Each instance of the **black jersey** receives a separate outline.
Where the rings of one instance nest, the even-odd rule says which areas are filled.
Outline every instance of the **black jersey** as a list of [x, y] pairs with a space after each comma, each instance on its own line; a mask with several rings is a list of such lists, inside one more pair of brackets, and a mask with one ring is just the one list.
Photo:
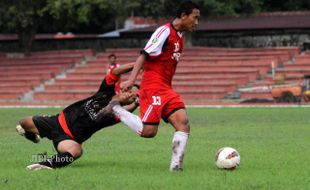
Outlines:
[[107, 105], [115, 94], [115, 82], [118, 77], [112, 74], [108, 74], [102, 82], [98, 91], [92, 96], [79, 101], [72, 104], [67, 107], [63, 110], [64, 115], [67, 126], [72, 134], [74, 139], [78, 142], [81, 143], [88, 139], [93, 134], [97, 131], [101, 129], [115, 124], [119, 122], [119, 120], [115, 118], [113, 114], [108, 115], [102, 118], [98, 119], [98, 112]]

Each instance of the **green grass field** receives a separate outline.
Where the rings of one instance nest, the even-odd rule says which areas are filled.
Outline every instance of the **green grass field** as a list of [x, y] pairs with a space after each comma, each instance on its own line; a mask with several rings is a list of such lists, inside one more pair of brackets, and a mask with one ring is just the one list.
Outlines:
[[[218, 190], [227, 189], [250, 189], [269, 189], [276, 190], [291, 189], [295, 190], [310, 189], [310, 166], [309, 162], [310, 154], [310, 108], [195, 108], [188, 109], [192, 129], [187, 151], [184, 162], [184, 171], [180, 173], [172, 173], [168, 171], [171, 154], [171, 145], [173, 129], [162, 122], [157, 136], [152, 139], [144, 139], [137, 136], [121, 124], [110, 128], [104, 129], [93, 136], [84, 146], [84, 155], [78, 160], [68, 167], [51, 171], [41, 171], [33, 172], [24, 170], [26, 166], [31, 163], [32, 156], [46, 151], [50, 155], [55, 153], [51, 142], [45, 139], [38, 144], [34, 144], [19, 136], [15, 131], [15, 126], [18, 120], [25, 116], [37, 114], [56, 114], [61, 109], [28, 109], [0, 109], [0, 189], [97, 189], [214, 189]], [[239, 168], [233, 171], [229, 171], [217, 169], [214, 163], [214, 157], [217, 150], [224, 146], [231, 146], [237, 148], [241, 156], [241, 164]]]

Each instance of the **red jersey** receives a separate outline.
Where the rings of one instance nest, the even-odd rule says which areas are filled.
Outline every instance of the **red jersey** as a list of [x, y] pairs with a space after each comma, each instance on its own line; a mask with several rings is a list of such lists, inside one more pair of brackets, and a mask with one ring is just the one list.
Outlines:
[[[118, 94], [120, 90], [120, 86], [121, 78], [119, 75], [117, 81], [115, 84], [115, 93]], [[114, 69], [120, 66], [119, 64], [115, 64], [113, 65], [109, 65], [107, 70], [107, 74], [111, 74], [112, 73], [114, 75], [112, 72]]]
[[142, 52], [147, 55], [146, 60], [144, 64], [144, 72], [142, 78], [141, 84], [141, 88], [145, 89], [164, 88], [171, 88], [173, 75], [175, 74], [177, 64], [180, 59], [180, 56], [183, 49], [184, 40], [184, 36], [182, 32], [177, 32], [170, 22], [164, 25], [156, 29], [156, 30], [152, 35]]

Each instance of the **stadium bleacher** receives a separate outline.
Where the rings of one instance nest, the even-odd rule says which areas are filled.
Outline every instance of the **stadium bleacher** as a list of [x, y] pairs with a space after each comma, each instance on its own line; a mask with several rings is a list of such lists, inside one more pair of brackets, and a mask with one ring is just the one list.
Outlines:
[[24, 57], [20, 54], [2, 54], [0, 61], [0, 101], [13, 101], [22, 100], [24, 94], [33, 90], [33, 88], [42, 84], [46, 81], [53, 78], [57, 75], [63, 72], [67, 69], [73, 67], [87, 56], [91, 56], [93, 54], [91, 50], [68, 50], [64, 51], [58, 51], [36, 52], [32, 53], [31, 56]]
[[[271, 73], [272, 66], [275, 66], [275, 73], [284, 73], [288, 81], [298, 80], [306, 73], [310, 73], [309, 65], [310, 55], [306, 52], [300, 55], [299, 48], [261, 48], [243, 49], [194, 47], [194, 48], [185, 49], [173, 80], [173, 86], [176, 91], [180, 93], [185, 102], [191, 104], [200, 104], [210, 102], [227, 100], [233, 98], [240, 100], [253, 98], [272, 99], [271, 94], [266, 91], [260, 91], [242, 92], [238, 94], [238, 89], [245, 87], [254, 87], [270, 85], [274, 83]], [[51, 101], [72, 102], [79, 99], [84, 98], [94, 93], [98, 88], [105, 75], [108, 62], [107, 58], [110, 53], [117, 54], [117, 63], [122, 64], [135, 61], [139, 53], [139, 49], [108, 49], [82, 64], [78, 65], [84, 57], [92, 54], [90, 50], [79, 51], [39, 52], [34, 53], [31, 58], [2, 58], [0, 63], [2, 71], [0, 75], [1, 85], [0, 99], [5, 100], [13, 99], [18, 100], [26, 93], [34, 87], [43, 84], [43, 90], [33, 91], [32, 97], [34, 101]], [[122, 80], [126, 80], [129, 75], [127, 74], [122, 77]], [[60, 72], [64, 72], [62, 77], [56, 77]], [[53, 82], [43, 83], [52, 78]], [[139, 76], [137, 82], [139, 82], [141, 76]]]

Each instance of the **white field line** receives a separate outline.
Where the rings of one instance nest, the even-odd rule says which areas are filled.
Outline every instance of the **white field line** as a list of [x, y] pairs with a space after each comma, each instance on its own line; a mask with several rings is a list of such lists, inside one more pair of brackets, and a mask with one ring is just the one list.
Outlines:
[[224, 105], [218, 104], [219, 105], [214, 104], [216, 105], [190, 105], [185, 107], [190, 108], [247, 108], [251, 107], [258, 108], [309, 108], [310, 106], [310, 105], [297, 105], [291, 104], [293, 105], [288, 104], [284, 105], [268, 104], [261, 104], [263, 105], [255, 104], [238, 104]]
[[[190, 108], [246, 108], [250, 107], [259, 108], [301, 108], [309, 108], [310, 106], [310, 105], [305, 105], [285, 104], [212, 104], [210, 105], [188, 105], [185, 107]], [[61, 105], [0, 105], [0, 108], [63, 108], [67, 106]]]

